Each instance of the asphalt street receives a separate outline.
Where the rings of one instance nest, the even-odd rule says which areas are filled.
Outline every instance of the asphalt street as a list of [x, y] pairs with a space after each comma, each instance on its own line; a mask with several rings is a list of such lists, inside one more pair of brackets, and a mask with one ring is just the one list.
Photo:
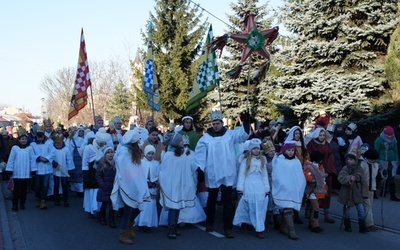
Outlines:
[[[0, 245], [5, 249], [121, 249], [240, 249], [308, 249], [312, 248], [335, 249], [398, 249], [400, 242], [400, 202], [389, 201], [389, 197], [375, 200], [373, 206], [375, 222], [382, 230], [365, 234], [358, 233], [358, 226], [354, 220], [352, 224], [353, 232], [349, 233], [339, 229], [342, 207], [333, 196], [331, 212], [336, 220], [336, 224], [329, 224], [322, 222], [322, 215], [320, 226], [324, 228], [323, 232], [319, 234], [313, 233], [308, 230], [303, 210], [300, 214], [304, 221], [302, 225], [295, 224], [296, 231], [300, 238], [296, 242], [274, 230], [270, 224], [265, 233], [266, 239], [257, 239], [253, 232], [242, 233], [238, 227], [234, 228], [235, 239], [227, 239], [222, 236], [223, 229], [221, 216], [222, 208], [218, 207], [214, 234], [205, 232], [203, 225], [187, 225], [181, 230], [182, 234], [175, 240], [167, 239], [165, 227], [159, 227], [148, 233], [137, 232], [133, 245], [124, 245], [118, 242], [119, 229], [112, 229], [107, 226], [101, 226], [97, 220], [89, 218], [82, 208], [83, 200], [72, 193], [70, 200], [71, 207], [57, 207], [50, 201], [48, 210], [40, 210], [34, 206], [34, 192], [28, 192], [27, 209], [16, 212], [11, 210], [11, 201], [7, 199], [9, 192], [6, 188], [6, 182], [2, 181], [0, 196]], [[356, 210], [352, 209], [352, 217], [356, 219]], [[383, 215], [383, 227], [381, 215]]]

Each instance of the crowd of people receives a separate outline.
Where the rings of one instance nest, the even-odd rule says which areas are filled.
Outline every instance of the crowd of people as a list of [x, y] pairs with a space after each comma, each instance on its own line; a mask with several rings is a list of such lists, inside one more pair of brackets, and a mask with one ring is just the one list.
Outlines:
[[294, 226], [303, 222], [299, 213], [304, 207], [304, 218], [308, 219], [308, 227], [311, 232], [318, 233], [324, 231], [319, 222], [319, 214], [323, 211], [324, 223], [336, 223], [329, 211], [333, 192], [338, 194], [338, 202], [343, 204], [343, 223], [345, 232], [351, 232], [351, 208], [356, 207], [360, 233], [379, 230], [374, 223], [372, 209], [373, 200], [390, 192], [390, 201], [400, 201], [396, 196], [396, 181], [400, 173], [398, 169], [400, 134], [400, 128], [384, 127], [372, 146], [363, 142], [354, 123], [343, 124], [330, 122], [325, 116], [315, 121], [315, 125], [306, 135], [300, 126], [285, 128], [283, 118], [260, 125], [255, 132], [251, 125], [252, 119], [247, 113], [238, 116], [236, 127], [231, 129], [224, 125], [221, 111], [215, 109], [211, 114], [212, 125], [205, 131], [196, 129], [192, 116], [183, 116], [180, 127], [170, 124], [167, 131], [160, 131], [153, 120], [149, 119], [144, 126], [132, 126], [130, 130], [123, 129], [121, 117], [116, 116], [106, 129], [102, 116], [96, 116], [94, 124], [89, 129], [82, 126], [67, 129], [55, 128], [49, 119], [40, 124], [35, 123], [29, 131], [13, 127], [11, 134], [4, 127], [1, 132], [0, 145], [0, 164], [3, 181], [9, 180], [9, 188], [13, 190], [12, 211], [26, 210], [27, 190], [32, 189], [35, 193], [37, 209], [46, 210], [50, 200], [57, 206], [69, 207], [69, 198], [71, 191], [83, 198], [83, 208], [89, 217], [98, 219], [100, 224], [117, 228], [116, 217], [119, 217], [119, 242], [132, 245], [135, 234], [134, 227], [143, 232], [151, 232], [155, 227], [167, 225], [167, 238], [176, 239], [180, 234], [179, 228], [186, 223], [204, 223], [206, 232], [214, 231], [217, 203], [222, 205], [223, 232], [226, 238], [234, 238], [233, 227], [238, 226], [244, 232], [254, 230], [257, 238], [263, 239], [266, 225], [272, 223], [274, 229], [294, 240], [299, 239]]

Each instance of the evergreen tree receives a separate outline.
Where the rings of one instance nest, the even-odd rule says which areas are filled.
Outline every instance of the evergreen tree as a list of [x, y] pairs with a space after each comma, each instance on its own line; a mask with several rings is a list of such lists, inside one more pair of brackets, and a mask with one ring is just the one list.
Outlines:
[[383, 60], [385, 58], [390, 37], [398, 22], [397, 12], [397, 0], [304, 0], [300, 1], [287, 1], [282, 11], [287, 29], [295, 34], [295, 43], [282, 53], [281, 64], [277, 65], [277, 69], [281, 72], [281, 76], [271, 79], [281, 102], [279, 107], [286, 108], [285, 115], [293, 115], [302, 122], [310, 118], [315, 118], [320, 110], [328, 111], [335, 117], [358, 121], [363, 118], [363, 123], [372, 124], [380, 120], [387, 107], [388, 102], [385, 94], [388, 88], [388, 83], [385, 78]]
[[126, 126], [131, 114], [132, 98], [132, 96], [128, 91], [126, 86], [121, 82], [116, 85], [111, 97], [108, 102], [108, 104], [106, 107], [106, 113], [108, 120], [112, 120], [114, 116], [120, 116], [122, 121]]
[[[241, 57], [242, 45], [231, 39], [230, 38], [227, 45], [224, 49], [222, 60], [220, 60], [219, 68], [221, 80], [220, 82], [221, 102], [221, 109], [223, 110], [224, 116], [232, 118], [249, 108], [251, 113], [255, 114], [259, 106], [257, 95], [259, 89], [257, 80], [249, 80], [254, 72], [258, 69], [260, 64], [266, 60], [254, 53], [246, 60], [243, 66], [242, 71], [238, 78], [232, 79], [226, 76], [227, 72], [236, 66], [239, 62]], [[259, 30], [262, 29], [270, 28], [272, 18], [267, 16], [269, 13], [267, 6], [268, 2], [258, 7], [257, 6], [258, 0], [238, 0], [236, 4], [232, 3], [231, 7], [235, 14], [227, 16], [232, 26], [228, 29], [228, 34], [242, 33], [246, 29], [246, 25], [243, 20], [250, 11], [256, 15], [255, 19]], [[216, 90], [210, 96], [211, 101], [215, 104], [220, 101], [217, 87]], [[214, 36], [219, 36], [223, 34], [214, 34]], [[250, 87], [248, 89], [248, 83]]]
[[161, 100], [161, 112], [164, 116], [164, 120], [181, 118], [185, 113], [186, 106], [190, 90], [193, 84], [194, 72], [192, 63], [197, 56], [200, 41], [202, 40], [207, 28], [206, 23], [201, 23], [200, 19], [201, 15], [197, 6], [192, 7], [187, 0], [166, 0], [157, 2], [155, 9], [155, 14], [151, 13], [150, 20], [153, 24], [154, 29], [153, 34], [153, 48]]

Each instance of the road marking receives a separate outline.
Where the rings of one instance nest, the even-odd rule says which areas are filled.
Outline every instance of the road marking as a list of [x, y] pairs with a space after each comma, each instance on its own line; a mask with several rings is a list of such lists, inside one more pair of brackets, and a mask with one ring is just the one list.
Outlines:
[[[215, 231], [211, 232], [207, 232], [210, 234], [216, 237], [220, 238], [224, 238], [225, 236]], [[203, 226], [199, 224], [195, 224], [193, 225], [203, 231], [206, 231], [206, 228]]]

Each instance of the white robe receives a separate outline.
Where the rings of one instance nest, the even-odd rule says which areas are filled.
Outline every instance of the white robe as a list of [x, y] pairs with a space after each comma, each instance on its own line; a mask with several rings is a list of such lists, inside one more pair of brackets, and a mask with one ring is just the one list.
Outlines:
[[32, 146], [29, 146], [25, 148], [21, 148], [17, 145], [16, 145], [12, 147], [9, 158], [8, 163], [7, 161], [6, 171], [12, 171], [13, 173], [12, 178], [19, 179], [24, 179], [31, 178], [31, 174], [30, 176], [31, 171], [36, 171], [37, 169], [36, 161]]
[[124, 206], [124, 204], [130, 207], [138, 209], [142, 211], [144, 202], [150, 202], [150, 195], [147, 183], [146, 178], [142, 165], [132, 162], [132, 157], [126, 146], [121, 146], [118, 150], [115, 158], [116, 168], [116, 175], [113, 188], [111, 195], [112, 204], [115, 210]]
[[[155, 196], [158, 194], [158, 188], [149, 188], [149, 193], [155, 197], [152, 197], [150, 202], [143, 203], [143, 211], [139, 214], [135, 220], [135, 224], [139, 226], [156, 227], [158, 226], [158, 220], [157, 201]], [[155, 160], [150, 161], [143, 157], [142, 161], [142, 165], [144, 172], [147, 177], [147, 181], [154, 182], [158, 181], [159, 169], [159, 162]]]
[[52, 174], [53, 172], [52, 162], [54, 157], [54, 154], [52, 141], [48, 140], [46, 140], [46, 142], [42, 144], [37, 144], [35, 141], [30, 144], [35, 154], [35, 159], [36, 159], [41, 156], [42, 157], [46, 158], [49, 162], [46, 163], [42, 162], [36, 162], [37, 166], [37, 175], [39, 175]]
[[229, 128], [223, 136], [213, 137], [207, 133], [201, 137], [196, 146], [194, 160], [194, 167], [200, 167], [205, 173], [205, 183], [208, 188], [217, 188], [222, 185], [229, 186], [235, 186], [237, 178], [237, 173], [235, 149], [235, 144], [243, 142], [250, 136], [245, 131], [243, 127], [238, 128], [240, 129], [230, 130]]
[[247, 158], [242, 159], [240, 167], [237, 186], [237, 190], [243, 192], [243, 196], [239, 201], [234, 217], [233, 224], [239, 226], [243, 223], [250, 224], [254, 226], [256, 232], [263, 232], [265, 229], [265, 220], [268, 204], [268, 197], [266, 194], [270, 192], [267, 169], [265, 164], [261, 167], [261, 160], [254, 157], [251, 160], [249, 171], [246, 171], [247, 163]]
[[187, 156], [185, 153], [180, 156], [175, 156], [173, 151], [169, 151], [164, 154], [160, 168], [159, 180], [160, 182], [160, 203], [164, 208], [177, 209], [182, 209], [188, 207], [195, 207], [196, 188], [197, 179], [193, 168], [192, 161], [193, 152]]
[[302, 166], [298, 158], [296, 157], [290, 160], [285, 158], [282, 154], [278, 155], [275, 155], [272, 161], [272, 194], [274, 201], [276, 205], [282, 208], [292, 208], [299, 211], [301, 208], [302, 200], [304, 193], [306, 182], [302, 168]]

